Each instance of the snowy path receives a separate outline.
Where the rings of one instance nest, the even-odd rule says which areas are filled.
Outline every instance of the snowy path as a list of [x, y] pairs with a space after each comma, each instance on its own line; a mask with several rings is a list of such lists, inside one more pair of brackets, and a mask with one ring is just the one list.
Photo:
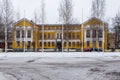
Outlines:
[[[114, 55], [112, 54], [107, 55], [105, 54], [83, 54], [85, 55], [81, 54], [82, 55], [74, 54], [74, 56], [74, 57], [69, 56], [68, 58], [67, 54], [63, 54], [64, 57], [59, 56], [55, 57], [56, 54], [51, 56], [49, 55], [42, 57], [44, 56], [37, 56], [40, 54], [35, 55], [29, 54], [20, 54], [18, 55], [22, 55], [19, 58], [17, 53], [16, 55], [15, 53], [14, 56], [14, 57], [9, 55], [13, 55], [13, 54], [8, 55], [0, 54], [0, 80], [120, 80], [120, 58], [119, 53], [115, 53]], [[25, 55], [27, 56], [25, 57], [24, 55]], [[69, 54], [72, 55], [73, 55], [73, 54]], [[96, 55], [96, 57], [94, 56]], [[24, 57], [22, 57], [23, 55]]]

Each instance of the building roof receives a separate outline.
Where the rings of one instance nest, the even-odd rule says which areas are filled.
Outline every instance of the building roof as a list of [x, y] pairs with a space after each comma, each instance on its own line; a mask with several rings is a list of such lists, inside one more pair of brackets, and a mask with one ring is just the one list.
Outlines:
[[105, 22], [100, 19], [96, 18], [97, 17], [93, 17], [88, 20], [82, 23], [83, 24], [85, 24], [93, 20], [95, 20], [105, 24], [106, 25], [107, 25], [109, 24]]

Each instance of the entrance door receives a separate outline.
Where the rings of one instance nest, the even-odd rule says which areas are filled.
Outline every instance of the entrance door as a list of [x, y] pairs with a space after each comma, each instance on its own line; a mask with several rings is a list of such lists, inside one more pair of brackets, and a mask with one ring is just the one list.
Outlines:
[[57, 47], [58, 51], [62, 51], [62, 42], [58, 41], [60, 42], [57, 42]]

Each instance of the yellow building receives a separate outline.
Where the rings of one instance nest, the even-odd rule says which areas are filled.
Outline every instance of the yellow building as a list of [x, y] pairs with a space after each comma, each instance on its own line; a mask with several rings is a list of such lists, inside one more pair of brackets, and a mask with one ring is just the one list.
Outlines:
[[91, 48], [96, 48], [105, 49], [107, 48], [108, 38], [108, 33], [107, 24], [96, 18], [92, 18], [86, 22], [85, 22], [82, 24], [75, 24], [67, 25], [50, 24], [51, 25], [45, 24], [44, 26], [35, 24], [34, 22], [24, 18], [24, 19], [21, 20], [17, 22], [13, 25], [12, 41], [12, 45], [13, 49], [25, 50], [34, 49], [38, 51], [41, 51], [41, 49], [50, 50], [60, 50], [69, 48], [69, 50], [81, 50]]
[[82, 24], [83, 28], [82, 26], [83, 32], [83, 36], [82, 39], [83, 37], [82, 42], [84, 42], [84, 49], [92, 48], [107, 49], [108, 41], [108, 24], [96, 18], [92, 18]]

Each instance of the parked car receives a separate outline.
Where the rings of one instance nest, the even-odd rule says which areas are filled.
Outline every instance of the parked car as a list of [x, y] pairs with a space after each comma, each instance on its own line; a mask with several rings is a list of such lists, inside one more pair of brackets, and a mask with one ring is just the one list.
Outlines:
[[89, 48], [85, 49], [84, 48], [84, 52], [91, 52], [91, 49]]
[[92, 53], [93, 51], [98, 52], [102, 52], [102, 49], [95, 48], [91, 48]]

